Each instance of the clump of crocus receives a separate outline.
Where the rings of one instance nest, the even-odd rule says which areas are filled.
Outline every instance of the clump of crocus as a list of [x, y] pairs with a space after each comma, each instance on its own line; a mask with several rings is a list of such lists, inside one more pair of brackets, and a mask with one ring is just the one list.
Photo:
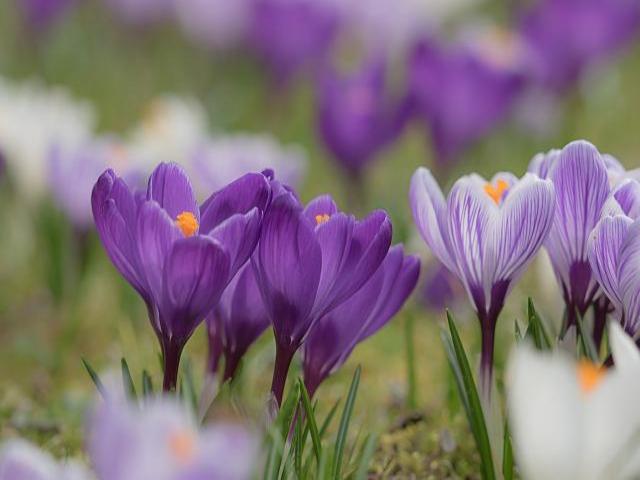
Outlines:
[[607, 167], [603, 157], [593, 145], [583, 140], [571, 143], [561, 150], [554, 150], [545, 155], [539, 155], [534, 158], [529, 169], [541, 177], [552, 180], [555, 189], [557, 206], [553, 225], [545, 244], [556, 276], [560, 284], [567, 310], [565, 328], [576, 326], [576, 315], [583, 316], [598, 296], [598, 285], [593, 277], [588, 258], [588, 238], [603, 213], [603, 208], [610, 194], [610, 183]]
[[614, 55], [631, 42], [640, 32], [640, 6], [636, 1], [622, 0], [541, 0], [522, 15], [518, 29], [526, 46], [526, 62], [530, 68], [533, 79], [542, 85], [555, 91], [565, 91], [577, 82], [582, 75], [592, 66]]
[[543, 180], [529, 173], [519, 180], [510, 173], [498, 173], [490, 182], [477, 175], [465, 176], [456, 181], [446, 200], [429, 170], [420, 167], [415, 173], [411, 181], [410, 201], [415, 221], [425, 241], [437, 258], [462, 281], [479, 318], [482, 334], [481, 381], [485, 394], [489, 394], [491, 382], [496, 322], [509, 292], [544, 242], [552, 225], [555, 206], [554, 188], [550, 180]]
[[379, 57], [365, 63], [362, 68], [347, 76], [342, 76], [329, 67], [323, 71], [318, 85], [317, 102], [318, 130], [325, 144], [335, 159], [351, 178], [358, 180], [361, 176], [364, 169], [377, 155], [381, 150], [391, 142], [400, 130], [401, 122], [398, 106], [394, 104], [390, 97], [385, 79], [386, 70], [384, 61]]
[[409, 91], [407, 101], [415, 113], [426, 121], [429, 129], [437, 163], [440, 168], [444, 168], [453, 161], [468, 147], [486, 135], [502, 120], [506, 117], [523, 85], [523, 80], [520, 74], [508, 69], [499, 67], [485, 60], [467, 48], [457, 46], [446, 48], [433, 41], [423, 40], [416, 44], [410, 53], [408, 70]]
[[339, 211], [334, 201], [328, 196], [320, 196], [309, 203], [305, 208], [291, 192], [281, 191], [273, 200], [265, 217], [260, 242], [252, 259], [258, 286], [274, 330], [276, 345], [276, 361], [273, 374], [272, 391], [276, 402], [280, 405], [290, 364], [295, 353], [305, 340], [314, 324], [323, 316], [358, 291], [378, 268], [386, 256], [391, 240], [391, 222], [384, 211], [375, 211], [361, 221]]
[[98, 180], [92, 192], [92, 208], [98, 232], [107, 253], [118, 270], [142, 297], [147, 306], [150, 320], [162, 348], [164, 367], [164, 389], [169, 390], [175, 389], [181, 351], [196, 328], [216, 305], [225, 287], [251, 255], [259, 238], [261, 217], [270, 197], [269, 183], [262, 174], [247, 174], [209, 197], [201, 207], [197, 205], [192, 187], [184, 171], [176, 164], [161, 164], [154, 171], [149, 180], [146, 195], [136, 194], [113, 171], [107, 170]]
[[[626, 335], [616, 323], [612, 323], [609, 330], [609, 338], [615, 366], [608, 369], [583, 359], [578, 361], [571, 359], [563, 352], [544, 353], [535, 351], [528, 346], [520, 346], [510, 358], [507, 382], [509, 422], [519, 472], [525, 480], [561, 479], [565, 480], [638, 478], [640, 474], [640, 453], [636, 439], [640, 424], [640, 413], [637, 406], [640, 401], [640, 383], [636, 380], [640, 374], [640, 354], [632, 339]], [[545, 404], [545, 409], [536, 408]]]
[[251, 478], [252, 472], [256, 465], [251, 459], [257, 454], [258, 442], [245, 428], [229, 424], [217, 424], [199, 429], [196, 420], [189, 415], [184, 406], [174, 399], [162, 398], [150, 398], [142, 408], [118, 398], [109, 397], [96, 406], [90, 417], [87, 430], [87, 449], [94, 469], [99, 480], [138, 480], [142, 479], [177, 480], [242, 480]]
[[26, 25], [36, 34], [44, 33], [63, 17], [71, 8], [76, 0], [20, 0], [16, 2], [22, 14]]
[[398, 245], [390, 249], [384, 261], [363, 287], [352, 296], [316, 322], [303, 346], [303, 367], [305, 384], [310, 396], [313, 396], [319, 385], [330, 375], [342, 366], [356, 346], [385, 326], [400, 309], [415, 287], [420, 272], [420, 263], [417, 257], [404, 255], [402, 246]]
[[213, 312], [206, 318], [209, 334], [209, 372], [215, 375], [221, 355], [225, 360], [225, 365], [222, 381], [224, 382], [233, 378], [239, 363], [241, 359], [251, 345], [270, 325], [270, 320], [256, 282], [253, 270], [250, 264], [246, 264], [238, 273], [225, 290]]

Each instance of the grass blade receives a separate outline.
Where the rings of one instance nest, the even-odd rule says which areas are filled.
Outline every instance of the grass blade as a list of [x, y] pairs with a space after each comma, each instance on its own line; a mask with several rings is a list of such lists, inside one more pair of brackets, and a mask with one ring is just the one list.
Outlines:
[[95, 371], [85, 359], [81, 357], [81, 360], [85, 368], [94, 384], [96, 388], [100, 393], [104, 397], [102, 398], [106, 397], [106, 391], [103, 384], [100, 379], [98, 375]]
[[154, 389], [152, 379], [150, 375], [147, 370], [143, 370], [142, 377], [142, 388], [143, 396], [146, 397], [152, 396], [154, 392]]
[[472, 422], [472, 429], [475, 433], [476, 441], [482, 464], [482, 475], [485, 480], [495, 480], [495, 472], [489, 438], [484, 417], [484, 414], [476, 386], [463, 345], [452, 317], [449, 311], [447, 311], [447, 318], [453, 347], [467, 397], [469, 405]]
[[530, 335], [536, 348], [539, 350], [551, 350], [551, 342], [539, 315], [535, 308], [531, 297], [528, 297], [527, 314], [529, 323], [525, 337]]
[[503, 449], [503, 464], [502, 468], [504, 480], [513, 480], [514, 476], [514, 466], [513, 453], [510, 434], [506, 423], [504, 428]]
[[341, 474], [342, 462], [350, 420], [352, 415], [358, 388], [361, 374], [361, 368], [359, 365], [354, 374], [353, 378], [345, 404], [342, 415], [336, 441], [332, 472], [333, 472], [333, 478], [339, 480]]
[[414, 411], [417, 407], [417, 385], [415, 363], [414, 333], [413, 320], [413, 316], [408, 315], [405, 320], [405, 338], [406, 350], [407, 372], [407, 408]]
[[321, 440], [324, 436], [334, 417], [337, 411], [338, 407], [340, 403], [340, 398], [334, 404], [325, 418], [321, 427], [319, 431], [319, 436]]
[[584, 353], [591, 362], [598, 363], [599, 361], [599, 355], [596, 347], [590, 334], [585, 329], [583, 320], [580, 315], [576, 315], [576, 321], [579, 335], [580, 339], [580, 344]]
[[360, 458], [359, 464], [354, 477], [354, 480], [366, 480], [370, 464], [376, 449], [377, 441], [377, 435], [370, 435], [367, 439], [364, 445], [361, 457]]
[[311, 405], [307, 390], [302, 379], [299, 379], [302, 403], [304, 409], [310, 432], [314, 451], [317, 461], [321, 460], [320, 459], [322, 449], [320, 437], [313, 409]]
[[132, 399], [137, 399], [137, 395], [135, 387], [130, 371], [128, 364], [124, 356], [121, 360], [121, 366], [122, 378], [125, 391], [127, 398]]
[[184, 385], [182, 385], [185, 390], [186, 399], [191, 407], [193, 412], [197, 412], [198, 406], [198, 395], [196, 392], [195, 382], [193, 376], [193, 371], [191, 363], [187, 357], [183, 364], [183, 373]]

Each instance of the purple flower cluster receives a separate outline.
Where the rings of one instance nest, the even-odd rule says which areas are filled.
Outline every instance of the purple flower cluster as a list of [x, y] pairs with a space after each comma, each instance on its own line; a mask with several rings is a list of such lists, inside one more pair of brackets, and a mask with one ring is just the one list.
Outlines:
[[[224, 381], [233, 378], [240, 359], [261, 333], [271, 325], [275, 335], [276, 353], [272, 390], [276, 400], [280, 404], [290, 364], [295, 353], [304, 345], [305, 375], [310, 390], [315, 391], [319, 383], [342, 364], [356, 345], [386, 324], [399, 309], [416, 285], [419, 268], [417, 258], [405, 256], [400, 246], [391, 248], [391, 223], [385, 211], [375, 211], [362, 220], [341, 212], [329, 196], [317, 197], [305, 207], [291, 190], [274, 179], [271, 171], [246, 174], [210, 196], [202, 205], [198, 206], [189, 180], [181, 168], [173, 164], [160, 164], [149, 178], [146, 193], [131, 190], [124, 181], [109, 170], [102, 174], [93, 189], [92, 206], [99, 235], [112, 262], [143, 299], [163, 353], [165, 390], [175, 390], [181, 352], [198, 325], [206, 319], [210, 341], [209, 370], [215, 374], [221, 359], [225, 360]], [[334, 340], [335, 330], [340, 329], [340, 343]]]

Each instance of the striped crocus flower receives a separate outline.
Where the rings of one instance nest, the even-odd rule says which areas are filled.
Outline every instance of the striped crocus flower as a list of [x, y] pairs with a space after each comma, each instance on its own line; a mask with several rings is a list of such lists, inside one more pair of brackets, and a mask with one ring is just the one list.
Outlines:
[[419, 167], [411, 180], [410, 201], [415, 221], [425, 241], [435, 255], [446, 267], [460, 278], [476, 311], [481, 324], [482, 340], [481, 372], [483, 389], [488, 394], [491, 382], [495, 329], [497, 320], [509, 292], [544, 242], [552, 225], [555, 206], [554, 190], [551, 182], [527, 173], [521, 180], [508, 173], [498, 173], [490, 182], [475, 174], [460, 178], [454, 185], [446, 200], [429, 169]]
[[161, 344], [164, 362], [164, 390], [175, 390], [181, 352], [196, 328], [216, 305], [225, 287], [252, 254], [259, 237], [262, 214], [269, 200], [271, 191], [267, 178], [261, 174], [247, 174], [211, 196], [199, 207], [189, 180], [183, 170], [175, 164], [159, 164], [149, 179], [146, 195], [135, 193], [110, 169], [100, 176], [92, 192], [92, 208], [99, 236], [111, 260], [123, 276], [136, 290], [146, 303], [151, 323]]

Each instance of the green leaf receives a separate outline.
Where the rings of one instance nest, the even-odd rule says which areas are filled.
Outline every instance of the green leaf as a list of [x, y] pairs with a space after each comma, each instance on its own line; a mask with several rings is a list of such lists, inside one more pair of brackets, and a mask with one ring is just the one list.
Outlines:
[[147, 370], [143, 370], [142, 375], [142, 386], [143, 396], [146, 397], [152, 396], [154, 391], [152, 379], [150, 375]]
[[183, 379], [185, 383], [181, 383], [181, 386], [184, 390], [184, 395], [186, 395], [186, 399], [191, 407], [193, 412], [197, 412], [198, 408], [198, 396], [195, 385], [191, 363], [188, 358], [184, 359], [182, 371], [183, 370], [182, 380]]
[[525, 337], [531, 337], [535, 347], [539, 350], [551, 350], [551, 343], [548, 335], [538, 313], [535, 308], [531, 296], [528, 299], [527, 311], [528, 321], [529, 323]]
[[482, 465], [482, 475], [485, 480], [495, 480], [495, 472], [489, 439], [481, 403], [471, 369], [461, 340], [450, 312], [447, 310], [447, 317], [453, 349], [455, 354], [455, 360], [460, 373], [463, 387], [461, 394], [462, 398], [467, 397], [470, 412], [471, 428], [475, 438]]
[[84, 366], [95, 386], [102, 396], [105, 397], [106, 393], [104, 386], [96, 372], [84, 358], [80, 358]]
[[287, 439], [297, 406], [300, 400], [300, 391], [299, 386], [296, 382], [285, 399], [269, 432], [269, 449], [263, 477], [268, 480], [273, 480], [278, 479], [282, 464], [282, 460], [285, 449]]
[[414, 411], [417, 407], [417, 386], [415, 362], [414, 336], [413, 319], [411, 315], [407, 315], [405, 322], [405, 340], [407, 369], [407, 408]]
[[310, 432], [314, 451], [317, 461], [319, 461], [322, 449], [320, 436], [316, 422], [314, 412], [310, 402], [309, 395], [302, 379], [300, 378], [299, 380], [302, 402]]
[[350, 421], [353, 411], [361, 374], [361, 368], [359, 365], [354, 374], [353, 378], [345, 404], [342, 415], [338, 432], [336, 439], [335, 450], [332, 470], [334, 479], [339, 480], [341, 477], [342, 461], [346, 444], [346, 438]]
[[137, 399], [137, 395], [134, 383], [126, 360], [123, 356], [121, 359], [121, 367], [122, 377], [124, 388], [127, 398], [132, 399]]
[[318, 463], [317, 475], [316, 476], [318, 480], [323, 480], [326, 478], [327, 474], [327, 470], [326, 468], [328, 460], [327, 454], [327, 450], [323, 450], [321, 455], [320, 460]]
[[502, 468], [504, 480], [513, 480], [514, 476], [514, 466], [513, 453], [510, 434], [509, 431], [508, 426], [505, 422], [504, 430], [503, 447], [503, 464]]
[[377, 442], [377, 435], [370, 435], [366, 440], [363, 449], [355, 475], [353, 480], [366, 480], [369, 469], [370, 464], [376, 448]]
[[334, 417], [337, 411], [338, 407], [340, 403], [340, 398], [334, 404], [325, 418], [321, 427], [319, 431], [319, 436], [321, 440], [324, 436]]
[[578, 334], [580, 339], [580, 344], [584, 353], [591, 362], [598, 363], [599, 361], [599, 355], [596, 347], [590, 334], [586, 330], [582, 319], [580, 315], [576, 315], [576, 321], [578, 330]]
[[520, 343], [524, 338], [520, 328], [519, 324], [517, 320], [516, 319], [514, 323], [515, 325], [515, 339], [517, 343]]

